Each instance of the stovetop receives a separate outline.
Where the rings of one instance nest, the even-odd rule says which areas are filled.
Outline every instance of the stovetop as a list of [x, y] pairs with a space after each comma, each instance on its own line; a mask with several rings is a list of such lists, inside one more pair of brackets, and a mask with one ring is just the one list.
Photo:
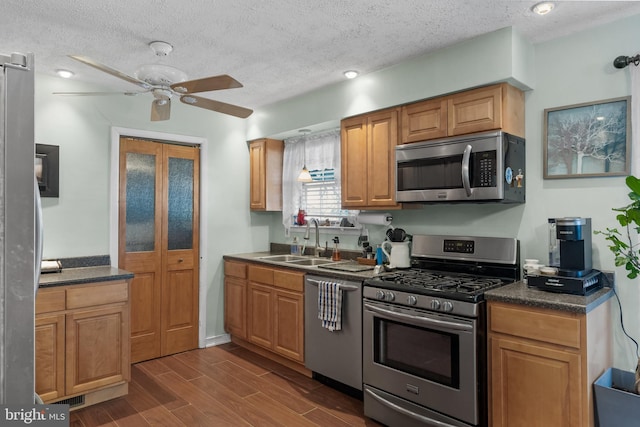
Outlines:
[[363, 290], [365, 298], [382, 302], [386, 304], [410, 306], [447, 313], [469, 315], [477, 310], [471, 306], [484, 302], [484, 293], [488, 290], [519, 280], [519, 253], [517, 240], [504, 238], [413, 235], [411, 258], [411, 268], [397, 270], [379, 275], [371, 279], [365, 280]]
[[475, 300], [483, 294], [487, 290], [504, 285], [504, 281], [498, 278], [482, 277], [471, 275], [444, 273], [446, 272], [428, 271], [414, 268], [384, 274], [378, 277], [375, 281], [376, 286], [390, 289], [394, 289], [424, 295], [438, 295], [447, 296], [454, 299], [457, 295], [460, 299], [471, 300]]
[[365, 282], [366, 285], [384, 289], [401, 291], [414, 294], [435, 296], [462, 301], [477, 302], [483, 300], [483, 295], [485, 291], [504, 285], [506, 281], [499, 278], [483, 277], [461, 274], [456, 274], [412, 268], [383, 274]]

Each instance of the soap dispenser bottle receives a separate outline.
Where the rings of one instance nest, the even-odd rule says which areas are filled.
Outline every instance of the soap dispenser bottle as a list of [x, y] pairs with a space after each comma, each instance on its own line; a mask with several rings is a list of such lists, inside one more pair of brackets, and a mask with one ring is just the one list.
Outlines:
[[337, 235], [333, 240], [334, 244], [334, 246], [332, 256], [332, 261], [340, 261], [341, 259], [340, 253], [338, 247], [339, 239]]

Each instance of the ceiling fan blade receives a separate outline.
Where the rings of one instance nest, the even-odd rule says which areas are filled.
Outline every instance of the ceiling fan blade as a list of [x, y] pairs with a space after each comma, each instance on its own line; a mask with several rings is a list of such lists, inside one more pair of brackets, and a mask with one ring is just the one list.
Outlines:
[[183, 103], [218, 112], [242, 118], [246, 118], [252, 114], [253, 110], [218, 101], [192, 95], [184, 95], [179, 98]]
[[133, 96], [144, 93], [147, 93], [147, 91], [143, 92], [53, 92], [52, 94], [56, 95], [69, 96], [95, 96], [116, 95], [120, 95]]
[[169, 120], [170, 116], [171, 99], [154, 99], [152, 103], [151, 114], [151, 121], [158, 121]]
[[175, 83], [170, 86], [173, 90], [179, 93], [184, 94], [203, 92], [243, 87], [243, 85], [229, 75], [221, 75]]
[[69, 57], [92, 67], [116, 77], [134, 84], [148, 90], [153, 87], [149, 84], [136, 78], [128, 75], [117, 70], [107, 66], [99, 63], [87, 57], [79, 55], [69, 55]]

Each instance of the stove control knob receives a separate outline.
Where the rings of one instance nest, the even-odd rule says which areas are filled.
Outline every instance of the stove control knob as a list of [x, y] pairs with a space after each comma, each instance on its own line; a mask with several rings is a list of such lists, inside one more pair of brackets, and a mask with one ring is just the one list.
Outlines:
[[407, 303], [410, 305], [416, 305], [417, 303], [417, 298], [415, 296], [411, 295], [407, 297]]
[[442, 310], [445, 312], [451, 312], [453, 309], [453, 305], [451, 302], [447, 301], [445, 301], [442, 305]]
[[377, 291], [376, 292], [375, 297], [380, 300], [384, 300], [385, 299], [385, 295], [384, 291], [380, 290], [379, 290]]
[[431, 309], [436, 310], [438, 310], [440, 307], [440, 301], [435, 299], [431, 301], [430, 305]]
[[392, 292], [387, 292], [385, 296], [385, 299], [388, 301], [394, 301], [395, 299], [395, 294]]

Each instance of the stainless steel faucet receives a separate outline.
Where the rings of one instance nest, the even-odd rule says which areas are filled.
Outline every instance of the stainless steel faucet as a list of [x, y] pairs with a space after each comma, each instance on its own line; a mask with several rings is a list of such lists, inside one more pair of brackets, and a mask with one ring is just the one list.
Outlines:
[[314, 256], [316, 257], [320, 257], [320, 254], [323, 249], [319, 244], [319, 225], [318, 220], [314, 218], [308, 221], [307, 222], [306, 227], [306, 231], [304, 236], [304, 240], [309, 240], [310, 235], [309, 237], [310, 232], [309, 223], [312, 222], [314, 223], [315, 231], [315, 235]]

